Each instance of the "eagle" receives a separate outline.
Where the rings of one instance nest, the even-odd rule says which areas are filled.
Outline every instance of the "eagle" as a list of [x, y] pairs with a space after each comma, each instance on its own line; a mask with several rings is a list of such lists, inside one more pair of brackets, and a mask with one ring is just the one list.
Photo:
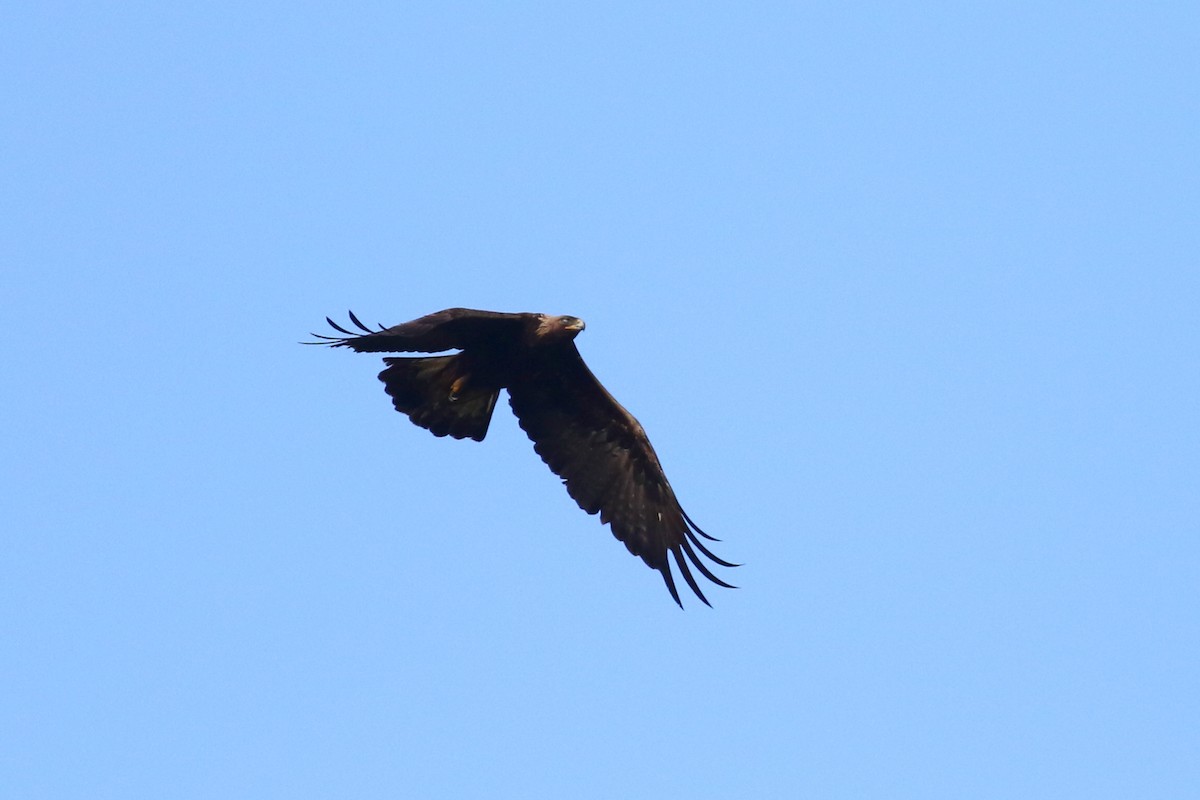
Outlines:
[[688, 563], [710, 581], [722, 587], [735, 588], [713, 573], [698, 554], [724, 567], [738, 566], [714, 555], [700, 539], [719, 541], [701, 530], [683, 510], [640, 423], [598, 381], [583, 360], [573, 340], [586, 328], [581, 318], [533, 313], [506, 313], [452, 307], [393, 327], [368, 328], [350, 311], [349, 318], [358, 333], [325, 318], [338, 335], [311, 334], [320, 341], [308, 343], [347, 348], [360, 353], [458, 353], [420, 357], [386, 357], [379, 376], [396, 409], [436, 436], [483, 441], [501, 388], [507, 391], [511, 408], [539, 456], [563, 482], [570, 496], [587, 514], [597, 514], [632, 554], [660, 573], [674, 601], [683, 608], [667, 555], [672, 556], [686, 583], [701, 601], [711, 606], [694, 577]]

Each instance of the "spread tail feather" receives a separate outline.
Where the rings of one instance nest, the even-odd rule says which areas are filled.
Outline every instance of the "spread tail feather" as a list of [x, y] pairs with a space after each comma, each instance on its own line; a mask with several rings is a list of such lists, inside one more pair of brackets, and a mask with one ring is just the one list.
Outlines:
[[379, 375], [396, 409], [408, 416], [414, 424], [427, 429], [439, 437], [449, 435], [457, 439], [469, 438], [481, 442], [486, 435], [499, 390], [488, 386], [472, 386], [472, 376], [460, 355], [418, 358], [389, 357], [383, 359], [387, 367]]

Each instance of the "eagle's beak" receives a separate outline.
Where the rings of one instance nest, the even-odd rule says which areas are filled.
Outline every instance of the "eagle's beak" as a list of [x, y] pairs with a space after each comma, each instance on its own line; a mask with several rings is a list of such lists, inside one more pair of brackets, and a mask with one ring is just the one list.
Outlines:
[[565, 326], [567, 330], [581, 332], [586, 328], [584, 321], [579, 319], [577, 319]]

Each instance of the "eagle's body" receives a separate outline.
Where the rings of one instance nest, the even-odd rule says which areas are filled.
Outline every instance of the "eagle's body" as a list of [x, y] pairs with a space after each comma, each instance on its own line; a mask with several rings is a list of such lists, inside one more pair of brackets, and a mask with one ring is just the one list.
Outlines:
[[703, 602], [708, 603], [691, 573], [688, 561], [710, 580], [728, 588], [697, 556], [696, 550], [722, 566], [735, 566], [711, 554], [695, 534], [708, 538], [684, 513], [640, 424], [606, 391], [584, 363], [573, 341], [585, 324], [574, 317], [489, 312], [459, 308], [438, 312], [394, 327], [372, 331], [351, 314], [351, 321], [364, 332], [358, 335], [328, 320], [344, 337], [318, 336], [331, 346], [346, 346], [358, 352], [407, 352], [434, 353], [459, 349], [457, 354], [422, 357], [388, 357], [379, 376], [398, 411], [436, 435], [484, 440], [500, 389], [508, 390], [512, 409], [543, 460], [563, 480], [571, 497], [589, 514], [597, 513], [633, 554], [661, 573], [674, 600], [681, 605], [666, 554], [671, 552], [687, 583]]

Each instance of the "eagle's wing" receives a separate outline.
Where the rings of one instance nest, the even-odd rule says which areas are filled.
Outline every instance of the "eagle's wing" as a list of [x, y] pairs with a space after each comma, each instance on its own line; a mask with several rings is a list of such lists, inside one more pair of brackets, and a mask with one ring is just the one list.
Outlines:
[[707, 578], [720, 586], [732, 587], [714, 575], [698, 556], [696, 550], [716, 563], [728, 567], [736, 566], [715, 556], [701, 543], [696, 534], [712, 540], [684, 513], [640, 424], [599, 383], [572, 344], [547, 351], [514, 377], [509, 386], [511, 406], [538, 453], [552, 471], [563, 479], [569, 494], [588, 514], [600, 513], [601, 523], [609, 523], [614, 536], [652, 568], [660, 571], [674, 600], [681, 604], [667, 556], [670, 551], [688, 585], [704, 603], [709, 604], [690, 571], [688, 560]]
[[393, 327], [373, 329], [362, 323], [353, 313], [349, 313], [350, 320], [362, 333], [348, 330], [327, 317], [328, 325], [345, 336], [312, 335], [321, 341], [309, 344], [324, 344], [335, 347], [346, 346], [357, 352], [421, 352], [432, 353], [465, 348], [501, 337], [518, 337], [528, 314], [501, 313], [460, 308], [442, 310]]

